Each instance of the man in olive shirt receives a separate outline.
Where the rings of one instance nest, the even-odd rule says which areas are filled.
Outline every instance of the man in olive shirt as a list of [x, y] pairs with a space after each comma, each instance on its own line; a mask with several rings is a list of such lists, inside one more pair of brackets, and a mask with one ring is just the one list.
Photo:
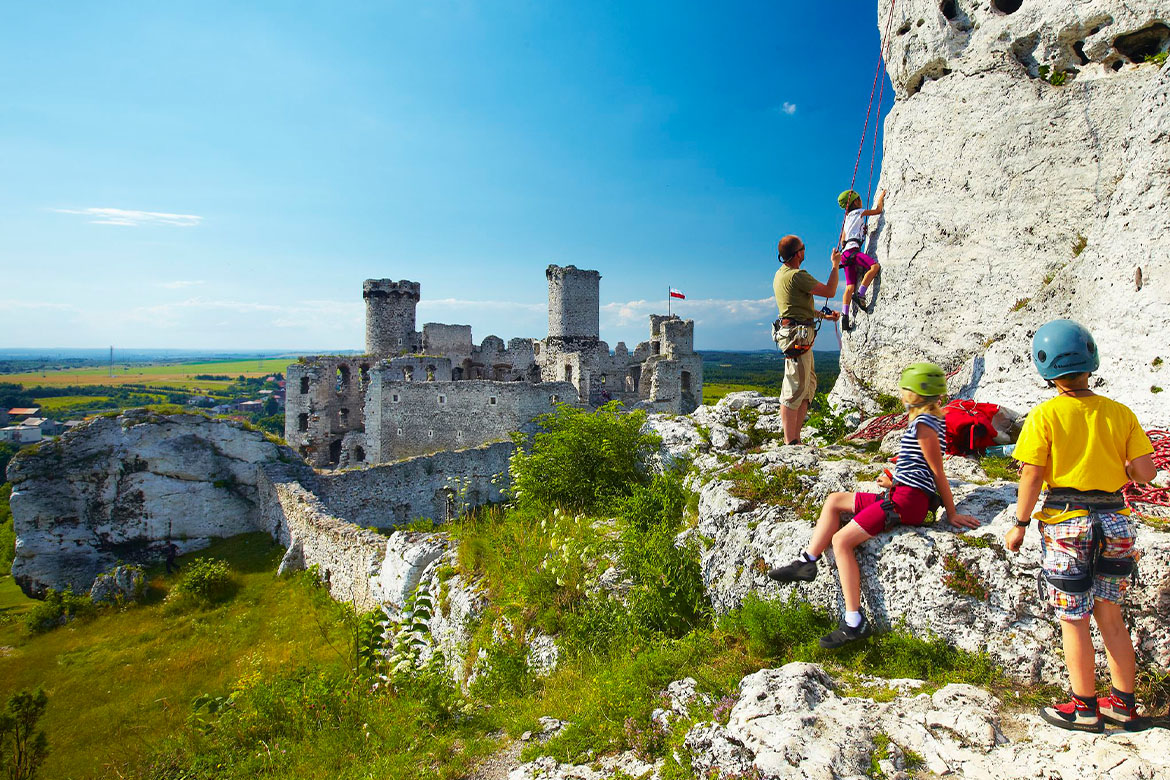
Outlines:
[[819, 283], [810, 273], [800, 269], [806, 255], [803, 241], [795, 235], [787, 235], [778, 243], [778, 258], [782, 265], [775, 275], [773, 285], [779, 313], [778, 328], [774, 328], [774, 337], [779, 347], [787, 352], [781, 394], [781, 415], [786, 443], [791, 444], [799, 443], [801, 430], [807, 416], [809, 403], [815, 395], [816, 379], [811, 347], [815, 336], [815, 319], [820, 318], [835, 320], [840, 316], [837, 312], [825, 315], [815, 309], [814, 296], [833, 297], [837, 291], [841, 253], [834, 247], [831, 257], [832, 268], [828, 283]]

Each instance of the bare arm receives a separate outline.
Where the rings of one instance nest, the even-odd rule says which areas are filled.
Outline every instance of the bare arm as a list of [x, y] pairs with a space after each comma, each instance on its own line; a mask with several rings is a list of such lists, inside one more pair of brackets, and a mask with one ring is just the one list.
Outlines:
[[1134, 459], [1126, 464], [1126, 473], [1129, 478], [1136, 483], [1147, 483], [1153, 480], [1157, 473], [1157, 469], [1153, 461], [1152, 455], [1148, 454]]
[[884, 199], [886, 195], [886, 190], [882, 190], [879, 195], [878, 199], [873, 208], [862, 212], [862, 216], [873, 216], [882, 214], [884, 210]]
[[[1039, 497], [1043, 483], [1043, 467], [1031, 464], [1023, 464], [1018, 485], [1016, 514], [1018, 523], [1026, 523], [1030, 522], [1032, 512]], [[1005, 547], [1012, 552], [1019, 550], [1027, 530], [1026, 526], [1013, 526], [1005, 536]]]
[[832, 266], [827, 283], [819, 283], [810, 290], [811, 294], [815, 296], [822, 296], [830, 298], [834, 297], [837, 290], [839, 279], [838, 269], [842, 258], [840, 251], [836, 248], [833, 248], [831, 256], [831, 262]]
[[932, 472], [937, 490], [947, 512], [948, 522], [954, 527], [977, 528], [980, 524], [978, 519], [970, 515], [957, 513], [952, 493], [945, 473], [941, 449], [937, 433], [926, 425], [918, 426], [917, 438], [925, 459]]

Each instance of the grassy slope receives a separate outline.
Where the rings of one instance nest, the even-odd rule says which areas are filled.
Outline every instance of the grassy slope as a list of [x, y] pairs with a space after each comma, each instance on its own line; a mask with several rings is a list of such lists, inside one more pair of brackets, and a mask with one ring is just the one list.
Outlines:
[[115, 365], [114, 376], [110, 377], [108, 367], [100, 367], [7, 374], [0, 374], [0, 382], [18, 383], [27, 387], [36, 386], [101, 385], [141, 384], [172, 387], [194, 387], [217, 389], [226, 388], [231, 382], [219, 380], [196, 380], [195, 376], [200, 374], [257, 377], [276, 372], [283, 372], [293, 360], [289, 357], [258, 360], [196, 362], [176, 364], [155, 364]]
[[0, 581], [0, 645], [14, 648], [0, 659], [0, 698], [20, 689], [44, 685], [50, 697], [44, 723], [51, 751], [41, 777], [68, 778], [119, 776], [124, 767], [135, 764], [158, 742], [181, 727], [189, 713], [191, 699], [202, 692], [221, 693], [249, 670], [274, 671], [301, 663], [340, 664], [340, 659], [321, 635], [308, 592], [296, 583], [277, 580], [273, 574], [282, 552], [263, 535], [248, 535], [223, 542], [201, 554], [229, 559], [240, 576], [241, 589], [233, 600], [218, 608], [168, 616], [159, 600], [172, 581], [156, 573], [152, 581], [153, 604], [112, 613], [36, 636], [27, 636], [22, 621], [4, 618], [30, 606], [9, 578]]

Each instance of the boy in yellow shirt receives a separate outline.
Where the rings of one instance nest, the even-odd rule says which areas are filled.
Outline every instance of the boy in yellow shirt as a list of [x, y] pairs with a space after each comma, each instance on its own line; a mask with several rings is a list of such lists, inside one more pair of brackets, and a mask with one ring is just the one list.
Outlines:
[[[1128, 407], [1092, 392], [1088, 386], [1089, 375], [1099, 367], [1097, 348], [1090, 331], [1070, 320], [1053, 320], [1037, 330], [1032, 343], [1033, 364], [1059, 395], [1035, 407], [1028, 416], [1012, 456], [1022, 464], [1018, 493], [1016, 525], [1006, 533], [1005, 547], [1018, 552], [1032, 517], [1039, 519], [1043, 554], [1042, 581], [1050, 602], [1061, 621], [1063, 647], [1072, 689], [1072, 701], [1041, 709], [1041, 718], [1064, 729], [1101, 732], [1106, 719], [1130, 731], [1141, 727], [1134, 696], [1136, 655], [1119, 607], [1134, 567], [1133, 546], [1135, 531], [1121, 492], [1127, 481], [1148, 482], [1155, 477], [1151, 442]], [[1089, 615], [1095, 619], [1105, 644], [1112, 685], [1110, 697], [1096, 698], [1095, 655], [1090, 634]], [[1047, 491], [1041, 511], [1031, 515], [1043, 486]]]

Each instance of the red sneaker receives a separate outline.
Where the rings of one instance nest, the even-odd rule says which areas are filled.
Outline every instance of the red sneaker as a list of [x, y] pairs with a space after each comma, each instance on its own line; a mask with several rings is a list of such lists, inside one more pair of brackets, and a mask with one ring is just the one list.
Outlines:
[[1128, 731], [1134, 731], [1141, 730], [1144, 726], [1144, 721], [1137, 713], [1136, 708], [1129, 708], [1117, 697], [1112, 695], [1098, 698], [1098, 706], [1101, 716], [1110, 723], [1120, 726]]
[[1064, 729], [1094, 732], [1104, 732], [1104, 722], [1099, 712], [1083, 707], [1075, 699], [1066, 703], [1043, 708], [1040, 712], [1040, 716], [1047, 722]]

